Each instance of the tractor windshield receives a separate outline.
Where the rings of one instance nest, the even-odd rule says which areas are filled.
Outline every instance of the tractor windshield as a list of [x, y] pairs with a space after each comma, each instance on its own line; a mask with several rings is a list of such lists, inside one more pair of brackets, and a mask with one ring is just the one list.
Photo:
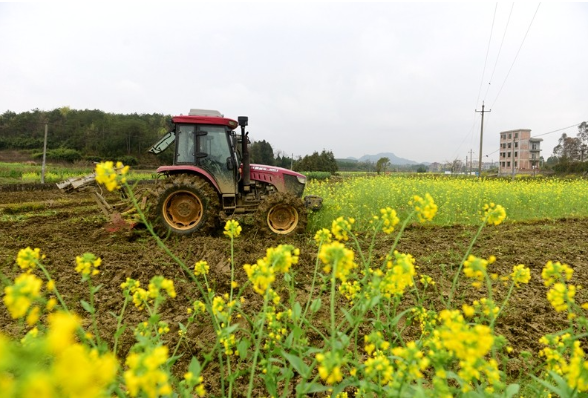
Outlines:
[[225, 165], [227, 160], [231, 155], [225, 126], [201, 126], [200, 130], [207, 132], [207, 135], [199, 137], [199, 147], [198, 152], [208, 155], [202, 159], [207, 159], [211, 161]]

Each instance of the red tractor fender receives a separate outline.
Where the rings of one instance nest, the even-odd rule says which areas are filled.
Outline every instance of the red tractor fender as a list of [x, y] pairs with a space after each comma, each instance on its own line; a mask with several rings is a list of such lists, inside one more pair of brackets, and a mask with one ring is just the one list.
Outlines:
[[218, 193], [222, 193], [217, 183], [209, 173], [203, 169], [198, 167], [187, 165], [177, 165], [175, 166], [164, 166], [160, 167], [155, 171], [158, 173], [170, 174], [171, 173], [175, 174], [185, 172], [197, 175], [201, 175], [207, 180], [214, 186]]

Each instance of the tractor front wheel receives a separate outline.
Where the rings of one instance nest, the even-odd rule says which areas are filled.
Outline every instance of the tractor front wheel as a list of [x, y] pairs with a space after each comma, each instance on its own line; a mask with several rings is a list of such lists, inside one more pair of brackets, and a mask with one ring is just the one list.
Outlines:
[[276, 193], [263, 201], [257, 213], [257, 223], [260, 231], [270, 235], [287, 235], [304, 232], [306, 227], [307, 213], [302, 199], [288, 193]]

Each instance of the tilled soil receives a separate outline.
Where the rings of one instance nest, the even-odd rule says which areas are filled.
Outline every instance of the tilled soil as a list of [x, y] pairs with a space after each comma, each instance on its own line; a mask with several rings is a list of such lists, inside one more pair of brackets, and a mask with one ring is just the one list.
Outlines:
[[[74, 269], [76, 257], [90, 251], [103, 260], [101, 271], [94, 283], [103, 285], [96, 298], [101, 337], [112, 338], [116, 327], [116, 319], [108, 312], [120, 313], [123, 297], [120, 285], [129, 277], [140, 280], [144, 287], [154, 275], [161, 275], [174, 280], [178, 297], [162, 306], [162, 319], [169, 323], [173, 334], [187, 318], [186, 309], [198, 295], [188, 276], [157, 245], [144, 228], [112, 233], [105, 229], [105, 219], [88, 193], [64, 194], [55, 189], [46, 191], [14, 192], [0, 191], [0, 268], [3, 274], [12, 279], [20, 272], [14, 261], [18, 251], [28, 246], [41, 249], [46, 256], [45, 263], [65, 301], [81, 315], [85, 315], [79, 300], [88, 298], [88, 289]], [[555, 312], [546, 299], [546, 290], [541, 280], [541, 271], [548, 260], [565, 262], [575, 270], [572, 283], [582, 286], [588, 277], [587, 242], [588, 218], [526, 223], [505, 223], [496, 227], [485, 227], [473, 248], [473, 254], [482, 257], [496, 256], [497, 261], [489, 267], [489, 272], [507, 276], [514, 265], [523, 264], [532, 270], [531, 282], [517, 289], [496, 327], [497, 333], [504, 335], [514, 349], [514, 357], [522, 351], [539, 352], [539, 339], [542, 335], [564, 329], [567, 324], [564, 316]], [[431, 276], [437, 283], [437, 289], [441, 296], [447, 296], [453, 277], [478, 227], [438, 227], [408, 226], [396, 249], [411, 254], [416, 258], [420, 273]], [[301, 250], [300, 261], [294, 272], [296, 296], [302, 300], [307, 298], [316, 258], [316, 247], [310, 233], [287, 238], [261, 238], [255, 231], [244, 232], [235, 245], [236, 280], [243, 283], [247, 279], [242, 266], [265, 256], [265, 250], [281, 243], [293, 244]], [[189, 266], [200, 260], [206, 260], [211, 267], [209, 282], [217, 293], [227, 293], [230, 289], [230, 241], [221, 234], [215, 237], [172, 237], [165, 240], [170, 249]], [[189, 330], [187, 346], [183, 349], [188, 356], [177, 364], [184, 372], [191, 353], [195, 354], [207, 343], [214, 340], [214, 333], [210, 326], [199, 324]], [[122, 337], [119, 355], [122, 359], [134, 342], [132, 328], [147, 318], [144, 313], [131, 307], [124, 318], [128, 328]], [[486, 296], [485, 291], [472, 288], [463, 278], [456, 297], [459, 305]], [[22, 336], [24, 328], [12, 321], [5, 307], [0, 305], [0, 330], [8, 335]], [[378, 258], [387, 253], [395, 238], [384, 237], [377, 240], [375, 250]], [[251, 307], [259, 307], [258, 296], [247, 290], [245, 297]], [[212, 395], [217, 382], [213, 376], [207, 378], [207, 388]], [[579, 304], [588, 300], [585, 290], [579, 290], [576, 299]], [[494, 296], [499, 300], [505, 296], [507, 288], [498, 287]], [[365, 250], [369, 246], [368, 237], [359, 237]], [[521, 368], [514, 360], [513, 369]]]

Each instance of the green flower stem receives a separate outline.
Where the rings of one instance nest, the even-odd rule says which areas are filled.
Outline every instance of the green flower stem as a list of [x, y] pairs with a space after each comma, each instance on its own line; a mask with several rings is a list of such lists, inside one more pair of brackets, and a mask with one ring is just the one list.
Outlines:
[[[416, 213], [417, 212], [413, 210], [407, 217], [403, 222], [403, 223], [388, 254], [388, 256], [392, 256], [401, 237], [408, 223]], [[384, 266], [386, 262], [386, 258], [384, 261]]]
[[[56, 287], [53, 291], [53, 292], [61, 305], [65, 311], [69, 313], [70, 312], [65, 302], [58, 291]], [[52, 280], [51, 276], [50, 275], [46, 269], [43, 264], [42, 264], [37, 260], [35, 262], [40, 269], [41, 269], [48, 281]]]
[[464, 264], [471, 252], [473, 247], [486, 223], [487, 216], [479, 227], [477, 232], [470, 244], [463, 258], [457, 271], [454, 276], [453, 280], [450, 294], [448, 300], [445, 304], [446, 308], [449, 308], [452, 302], [453, 298], [456, 288], [460, 273], [464, 265]]
[[[231, 243], [230, 242], [231, 264], [231, 278], [230, 287], [231, 285], [230, 292], [230, 301], [234, 300], [233, 299], [233, 292], [234, 272], [235, 268], [234, 255], [234, 240], [233, 235], [229, 235]], [[229, 397], [231, 397], [230, 395], [229, 393]]]
[[367, 262], [366, 261], [362, 251], [361, 252], [361, 247], [357, 239], [357, 237], [353, 232], [349, 231], [348, 233], [351, 235], [354, 241], [357, 251], [358, 252], [361, 259], [361, 261], [364, 266], [364, 268], [369, 268], [369, 263]]
[[[311, 289], [309, 293], [308, 300], [307, 300], [305, 308], [300, 320], [300, 326], [298, 327], [302, 328], [302, 324], [306, 316], [312, 300], [312, 298], [314, 291], [316, 280], [318, 273], [319, 261], [319, 257], [317, 256], [316, 258], [314, 271], [311, 285]], [[320, 254], [320, 251], [323, 244], [322, 240], [318, 248], [318, 253], [316, 254]]]
[[[127, 294], [125, 294], [125, 297], [121, 313], [117, 319], [117, 325], [115, 333], [116, 331], [117, 334], [122, 324], [122, 318], [125, 312], [126, 308], [128, 304], [128, 301], [131, 295], [127, 293], [130, 291], [126, 290]], [[117, 346], [120, 335], [116, 335], [114, 343], [113, 352], [116, 356], [117, 352]]]
[[499, 310], [495, 316], [493, 318], [490, 325], [491, 329], [494, 334], [494, 328], [495, 322], [501, 313], [508, 302], [514, 288], [515, 284], [514, 279], [510, 286], [509, 290]]
[[373, 249], [375, 246], [375, 241], [377, 234], [381, 229], [383, 225], [384, 221], [382, 220], [377, 220], [379, 221], [377, 225], [374, 229], [374, 230], [370, 244], [368, 251], [368, 260], [366, 265], [365, 266], [366, 269], [368, 269], [372, 262], [373, 253]]
[[[305, 389], [318, 381], [320, 375], [316, 374], [315, 374], [313, 379], [310, 383], [306, 383], [305, 385], [300, 384], [296, 386], [298, 387], [296, 388], [301, 388], [296, 390], [296, 398], [300, 398], [304, 395], [306, 394], [306, 390], [301, 390], [301, 389]], [[316, 364], [316, 360], [315, 362], [314, 360], [310, 367], [310, 370], [313, 370]], [[305, 379], [308, 377], [302, 377]]]
[[269, 300], [268, 292], [269, 290], [269, 285], [264, 297], [264, 301], [262, 311], [263, 318], [261, 322], [257, 336], [252, 366], [249, 379], [249, 383], [246, 397], [251, 398], [252, 396], [253, 384], [253, 380], [255, 373], [259, 353], [266, 319], [266, 313]]
[[94, 292], [92, 283], [91, 276], [88, 276], [88, 280], [90, 295], [90, 303], [92, 322], [93, 327], [96, 337], [96, 341], [99, 346], [101, 342], [101, 341], [99, 332], [97, 324], [96, 312], [94, 304]]
[[336, 325], [335, 320], [335, 301], [336, 279], [335, 275], [336, 271], [336, 266], [339, 260], [335, 260], [332, 271], [331, 278], [330, 308], [331, 330], [331, 345], [334, 350], [335, 340]]

